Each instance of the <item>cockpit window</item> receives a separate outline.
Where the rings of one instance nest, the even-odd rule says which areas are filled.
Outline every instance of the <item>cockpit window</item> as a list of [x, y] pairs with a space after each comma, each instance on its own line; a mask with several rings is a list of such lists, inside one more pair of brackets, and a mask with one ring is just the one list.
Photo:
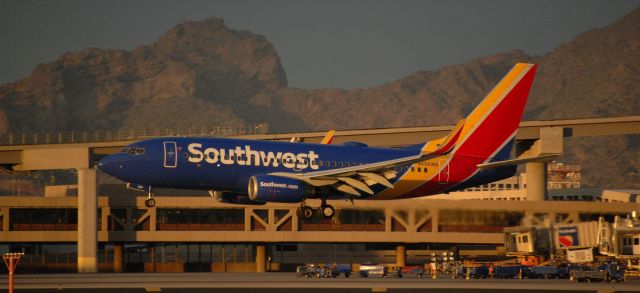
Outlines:
[[126, 153], [132, 155], [141, 155], [145, 153], [145, 149], [143, 148], [135, 148], [125, 147], [120, 150], [120, 153]]

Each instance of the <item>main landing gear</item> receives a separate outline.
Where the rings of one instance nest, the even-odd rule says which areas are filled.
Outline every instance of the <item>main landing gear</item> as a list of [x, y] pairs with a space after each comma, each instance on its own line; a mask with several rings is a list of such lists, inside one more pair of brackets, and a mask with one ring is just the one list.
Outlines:
[[[326, 200], [323, 199], [321, 206], [317, 209], [317, 213], [323, 217], [327, 219], [333, 218], [335, 211], [334, 207], [326, 203]], [[303, 202], [297, 210], [298, 216], [306, 220], [312, 219], [316, 212], [313, 207], [308, 206]]]

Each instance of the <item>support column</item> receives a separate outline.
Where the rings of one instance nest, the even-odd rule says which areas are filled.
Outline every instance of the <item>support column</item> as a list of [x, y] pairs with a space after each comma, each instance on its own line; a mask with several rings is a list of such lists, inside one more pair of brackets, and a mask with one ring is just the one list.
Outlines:
[[406, 265], [406, 246], [402, 244], [398, 245], [397, 246], [396, 263], [396, 267], [400, 268]]
[[546, 163], [526, 163], [526, 182], [527, 186], [526, 191], [528, 201], [542, 201], [546, 200], [547, 190], [547, 172]]
[[9, 231], [10, 229], [10, 209], [9, 207], [5, 207], [1, 209], [2, 217], [2, 230], [0, 231]]
[[113, 252], [114, 254], [114, 273], [121, 273], [123, 270], [123, 245], [121, 244], [116, 244], [115, 243]]
[[258, 244], [260, 245], [256, 245], [256, 272], [261, 273], [267, 272], [266, 271], [266, 246], [263, 244]]
[[78, 249], [77, 257], [78, 273], [97, 273], [97, 179], [96, 170], [91, 168], [79, 168], [78, 171], [78, 220], [77, 250]]

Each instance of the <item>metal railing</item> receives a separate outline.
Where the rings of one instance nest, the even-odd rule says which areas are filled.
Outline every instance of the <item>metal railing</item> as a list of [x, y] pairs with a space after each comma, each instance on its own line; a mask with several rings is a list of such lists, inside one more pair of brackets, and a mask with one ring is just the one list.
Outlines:
[[264, 134], [268, 133], [268, 123], [257, 123], [259, 124], [235, 125], [204, 127], [174, 128], [160, 129], [127, 130], [107, 131], [86, 131], [58, 132], [9, 134], [0, 138], [0, 145], [25, 145], [48, 144], [84, 143], [95, 142], [124, 141], [140, 140], [158, 137], [170, 137], [197, 136], [201, 137]]

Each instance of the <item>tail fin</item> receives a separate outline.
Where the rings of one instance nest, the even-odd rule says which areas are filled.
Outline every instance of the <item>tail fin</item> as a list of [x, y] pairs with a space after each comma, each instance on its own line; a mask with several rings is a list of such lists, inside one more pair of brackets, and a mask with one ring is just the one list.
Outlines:
[[467, 117], [453, 151], [457, 155], [469, 157], [480, 158], [485, 162], [491, 161], [496, 154], [509, 154], [503, 151], [506, 147], [511, 146], [520, 122], [538, 65], [533, 64], [517, 63], [509, 72], [491, 91], [484, 99]]
[[332, 130], [328, 131], [320, 143], [321, 144], [332, 144], [332, 142], [335, 132], [335, 130]]

